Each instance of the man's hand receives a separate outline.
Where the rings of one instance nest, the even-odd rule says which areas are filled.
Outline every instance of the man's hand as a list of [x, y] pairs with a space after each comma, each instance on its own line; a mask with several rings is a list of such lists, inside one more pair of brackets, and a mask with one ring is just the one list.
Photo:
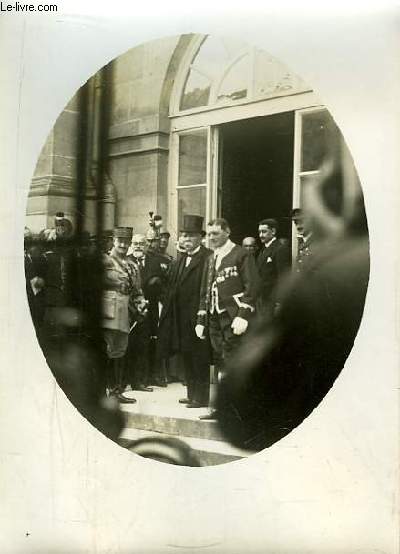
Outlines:
[[205, 328], [204, 325], [198, 324], [195, 327], [195, 332], [197, 337], [202, 340], [205, 339], [204, 332]]
[[247, 329], [248, 325], [248, 321], [243, 318], [239, 317], [235, 317], [232, 322], [231, 327], [233, 331], [233, 334], [238, 335], [242, 335]]

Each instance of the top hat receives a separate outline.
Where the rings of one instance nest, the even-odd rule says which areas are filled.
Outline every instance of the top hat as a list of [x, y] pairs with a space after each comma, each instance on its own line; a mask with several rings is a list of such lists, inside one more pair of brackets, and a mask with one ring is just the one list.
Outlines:
[[196, 215], [184, 215], [183, 221], [183, 225], [180, 231], [188, 233], [198, 233], [202, 235], [204, 233], [202, 228], [204, 219], [202, 216]]
[[113, 230], [113, 234], [114, 238], [126, 238], [130, 240], [132, 239], [133, 233], [133, 228], [131, 227], [115, 227]]

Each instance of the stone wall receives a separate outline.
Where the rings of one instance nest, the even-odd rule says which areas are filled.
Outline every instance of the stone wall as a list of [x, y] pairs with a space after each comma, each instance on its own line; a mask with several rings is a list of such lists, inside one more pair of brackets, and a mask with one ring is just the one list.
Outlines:
[[76, 162], [78, 115], [78, 99], [76, 94], [66, 106], [58, 118], [43, 147], [36, 166], [27, 205], [27, 224], [33, 231], [37, 232], [44, 228], [54, 226], [54, 216], [57, 211], [64, 211], [68, 217], [74, 219], [74, 204], [76, 185]]
[[114, 61], [112, 65], [112, 104], [110, 118], [109, 141], [109, 174], [117, 195], [116, 212], [116, 222], [120, 225], [133, 226], [136, 232], [146, 232], [148, 225], [148, 211], [161, 214], [167, 220], [168, 200], [167, 186], [170, 126], [169, 121], [169, 98], [176, 70], [189, 40], [189, 35], [158, 40], [132, 49]]

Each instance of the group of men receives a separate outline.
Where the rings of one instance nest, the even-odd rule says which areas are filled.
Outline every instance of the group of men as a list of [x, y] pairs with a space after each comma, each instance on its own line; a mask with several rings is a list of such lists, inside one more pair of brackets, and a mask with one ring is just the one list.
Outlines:
[[[131, 228], [118, 228], [114, 230], [114, 246], [109, 255], [111, 259], [118, 254], [122, 235], [126, 235], [124, 254], [127, 264], [131, 263], [138, 271], [144, 298], [144, 311], [136, 310], [136, 317], [130, 327], [123, 330], [129, 365], [136, 377], [131, 380], [133, 389], [152, 392], [151, 385], [166, 386], [166, 368], [173, 355], [180, 354], [183, 364], [187, 396], [178, 400], [188, 408], [201, 408], [209, 406], [210, 364], [215, 366], [221, 380], [231, 358], [256, 316], [273, 318], [279, 311], [279, 282], [290, 268], [290, 252], [287, 242], [278, 238], [278, 222], [272, 218], [259, 221], [258, 234], [262, 246], [257, 255], [247, 248], [234, 244], [230, 239], [231, 230], [227, 221], [221, 218], [213, 219], [203, 230], [203, 217], [196, 215], [185, 215], [179, 234], [177, 257], [163, 267], [163, 259], [158, 251], [149, 248], [144, 235], [132, 235]], [[299, 253], [296, 269], [301, 268], [304, 258], [310, 255], [310, 236], [304, 232], [304, 219], [300, 210], [294, 210], [292, 216], [299, 232]], [[133, 398], [126, 398], [119, 390], [119, 397], [122, 402], [134, 402]], [[201, 418], [214, 418], [217, 414], [213, 411]], [[205, 246], [205, 235], [211, 250]]]
[[[230, 240], [230, 224], [221, 217], [209, 222], [204, 230], [202, 216], [185, 214], [179, 234], [176, 259], [167, 254], [169, 232], [153, 223], [147, 234], [134, 234], [131, 227], [116, 227], [112, 233], [112, 243], [103, 242], [102, 266], [104, 275], [101, 292], [101, 325], [108, 364], [107, 391], [122, 403], [134, 403], [135, 399], [124, 394], [127, 384], [134, 390], [152, 392], [154, 386], [168, 386], [169, 364], [177, 355], [181, 358], [184, 371], [183, 379], [187, 388], [187, 396], [178, 400], [188, 408], [201, 408], [209, 406], [210, 366], [214, 365], [221, 380], [229, 366], [229, 362], [257, 316], [274, 318], [280, 309], [279, 283], [289, 269], [291, 257], [287, 241], [278, 237], [278, 222], [274, 219], [264, 219], [258, 223], [258, 232], [261, 248], [257, 251], [255, 239], [246, 236], [241, 247]], [[57, 249], [53, 246], [47, 253], [33, 253], [34, 243], [27, 237], [25, 255], [28, 297], [35, 326], [40, 324], [47, 306], [44, 299], [43, 309], [37, 310], [38, 296], [50, 291], [64, 289], [66, 274], [66, 257], [58, 250], [57, 271], [49, 272], [49, 262]], [[310, 252], [311, 235], [307, 231], [301, 210], [293, 210], [292, 217], [298, 231], [299, 248], [296, 269], [300, 270]], [[45, 240], [61, 243], [67, 232], [72, 232], [63, 213], [56, 215], [55, 233], [48, 232]], [[200, 419], [216, 418], [217, 414], [212, 411]], [[88, 238], [86, 246], [90, 249], [92, 243]], [[205, 246], [205, 236], [210, 249]]]

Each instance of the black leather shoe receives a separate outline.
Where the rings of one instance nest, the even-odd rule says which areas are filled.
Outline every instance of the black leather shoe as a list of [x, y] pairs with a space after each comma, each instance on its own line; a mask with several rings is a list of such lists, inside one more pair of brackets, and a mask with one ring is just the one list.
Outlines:
[[179, 403], [184, 404], [188, 404], [192, 402], [187, 398], [181, 398], [180, 400], [179, 398]]
[[204, 414], [206, 415], [199, 416], [199, 420], [217, 420], [218, 418], [218, 412], [215, 410], [211, 412], [208, 414]]
[[119, 403], [124, 404], [133, 404], [137, 402], [135, 398], [130, 398], [126, 397], [121, 393], [117, 395], [116, 396], [116, 397]]

